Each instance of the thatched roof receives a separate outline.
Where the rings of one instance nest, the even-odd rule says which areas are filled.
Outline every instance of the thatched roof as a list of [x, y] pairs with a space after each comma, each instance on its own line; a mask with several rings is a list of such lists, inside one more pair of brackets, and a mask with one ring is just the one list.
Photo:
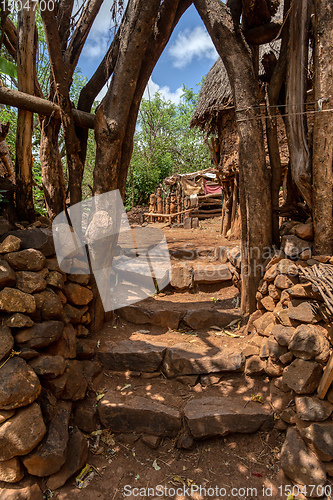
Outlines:
[[210, 131], [215, 128], [215, 125], [220, 115], [233, 105], [233, 98], [227, 72], [220, 57], [212, 67], [206, 77], [201, 88], [197, 106], [191, 120], [190, 127], [198, 127]]

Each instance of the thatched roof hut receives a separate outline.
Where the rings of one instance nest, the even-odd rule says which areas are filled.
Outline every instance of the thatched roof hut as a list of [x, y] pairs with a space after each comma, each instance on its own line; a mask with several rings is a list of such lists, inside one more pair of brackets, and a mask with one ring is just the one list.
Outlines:
[[199, 98], [197, 106], [191, 120], [190, 126], [200, 128], [208, 133], [212, 133], [216, 131], [222, 115], [227, 112], [233, 110], [233, 98], [227, 72], [221, 59], [219, 58], [212, 67], [204, 81], [199, 94]]

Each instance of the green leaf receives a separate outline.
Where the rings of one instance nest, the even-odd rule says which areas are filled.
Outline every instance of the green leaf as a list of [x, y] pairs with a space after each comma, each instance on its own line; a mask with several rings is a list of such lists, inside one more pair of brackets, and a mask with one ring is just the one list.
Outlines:
[[17, 78], [17, 70], [16, 65], [2, 57], [0, 57], [0, 74], [4, 74], [13, 78]]

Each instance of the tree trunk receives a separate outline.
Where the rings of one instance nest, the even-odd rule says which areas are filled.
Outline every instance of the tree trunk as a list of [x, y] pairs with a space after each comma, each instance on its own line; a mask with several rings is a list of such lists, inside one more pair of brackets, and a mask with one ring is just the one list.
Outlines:
[[239, 148], [240, 192], [242, 224], [242, 302], [241, 306], [243, 313], [250, 313], [256, 309], [256, 293], [259, 282], [262, 276], [262, 265], [266, 254], [271, 245], [272, 232], [270, 182], [269, 173], [266, 165], [263, 133], [259, 107], [260, 102], [257, 81], [255, 77], [251, 53], [239, 29], [234, 25], [230, 11], [220, 0], [194, 0], [195, 5], [227, 70], [234, 98], [238, 131], [240, 139]]
[[[32, 157], [33, 114], [29, 111], [24, 111], [19, 109], [17, 121], [16, 156], [16, 204], [18, 216], [21, 220], [33, 221], [35, 217], [33, 198]], [[35, 55], [34, 51], [35, 43], [34, 39], [35, 35], [35, 11], [33, 7], [29, 9], [20, 9], [18, 16], [17, 59], [17, 68], [18, 90], [30, 94], [34, 94], [34, 65]]]
[[48, 215], [52, 220], [65, 209], [66, 188], [62, 163], [58, 146], [58, 139], [60, 127], [60, 121], [52, 117], [42, 117], [40, 121], [41, 127], [40, 158], [42, 171], [43, 187]]
[[294, 180], [309, 208], [312, 206], [311, 177], [311, 170], [309, 150], [307, 142], [305, 123], [306, 80], [306, 76], [308, 57], [308, 33], [309, 15], [310, 11], [309, 6], [309, 0], [300, 0], [292, 3], [290, 17], [290, 52], [288, 60], [287, 83], [287, 132], [290, 156], [292, 175]]
[[[333, 142], [333, 126], [332, 113], [320, 112], [315, 114], [313, 136], [313, 161], [312, 165], [313, 177], [313, 211], [314, 233], [314, 253], [319, 254], [325, 254], [332, 255], [333, 251], [333, 179], [332, 164]], [[333, 1], [315, 0], [315, 7], [316, 20], [315, 25], [315, 66], [314, 73], [315, 77], [314, 94], [314, 101], [322, 103], [322, 109], [332, 108], [333, 98], [333, 53], [332, 49], [333, 31]]]

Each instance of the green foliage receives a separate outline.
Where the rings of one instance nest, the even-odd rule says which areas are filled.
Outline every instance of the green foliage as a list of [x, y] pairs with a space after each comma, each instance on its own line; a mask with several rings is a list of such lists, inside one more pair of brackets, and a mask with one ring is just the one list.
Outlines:
[[17, 78], [17, 70], [16, 65], [11, 62], [3, 57], [0, 56], [0, 75], [2, 74], [13, 78]]
[[142, 99], [137, 124], [137, 129], [134, 139], [134, 148], [128, 175], [126, 194], [126, 204], [127, 208], [137, 204], [147, 203], [149, 196], [164, 178], [175, 173], [184, 173], [203, 169], [211, 166], [209, 150], [200, 131], [196, 129], [190, 129], [189, 124], [198, 100], [198, 94], [184, 85], [180, 103], [176, 105], [170, 101], [164, 100], [160, 93], [155, 93], [152, 99]]

